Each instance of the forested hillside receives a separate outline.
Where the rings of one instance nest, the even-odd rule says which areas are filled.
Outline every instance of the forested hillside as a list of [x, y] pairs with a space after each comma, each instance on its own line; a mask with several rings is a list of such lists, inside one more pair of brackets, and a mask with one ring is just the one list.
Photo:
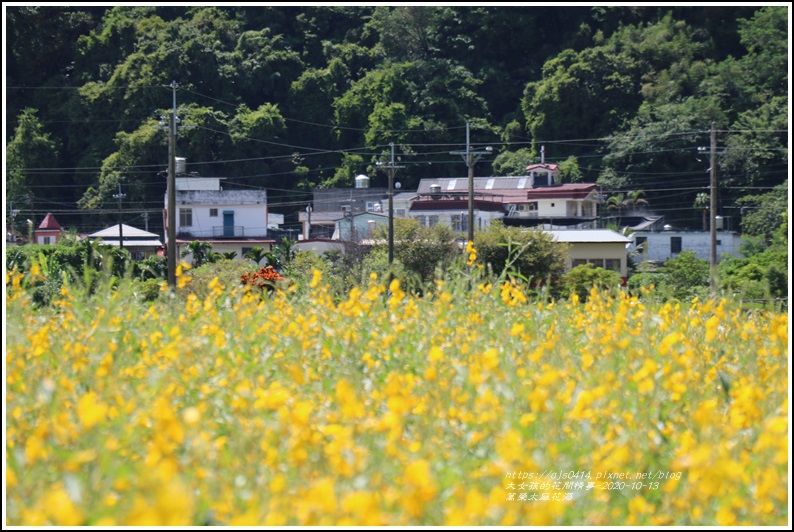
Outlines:
[[493, 146], [495, 154], [477, 165], [476, 175], [518, 174], [545, 149], [546, 162], [562, 163], [567, 181], [601, 182], [608, 197], [622, 198], [641, 189], [649, 209], [682, 226], [699, 229], [703, 208], [695, 206], [698, 193], [707, 192], [709, 159], [697, 149], [708, 145], [711, 123], [718, 128], [719, 212], [738, 221], [741, 197], [766, 193], [786, 182], [788, 159], [788, 7], [226, 7], [75, 7], [19, 6], [6, 9], [6, 201], [20, 211], [13, 223], [24, 233], [24, 220], [55, 212], [62, 224], [90, 232], [115, 221], [118, 184], [124, 192], [125, 223], [142, 227], [144, 212], [149, 212], [150, 231], [160, 228], [168, 153], [166, 133], [155, 128], [173, 104], [172, 82], [177, 82], [176, 102], [182, 125], [196, 126], [179, 134], [177, 155], [188, 158], [188, 171], [225, 178], [228, 187], [267, 187], [274, 212], [285, 213], [289, 222], [305, 207], [315, 186], [351, 186], [356, 173], [368, 173], [377, 187], [387, 179], [374, 168], [394, 142], [401, 157], [398, 179], [410, 190], [424, 177], [466, 176], [463, 159], [449, 153], [465, 146], [465, 123], [472, 123], [472, 143]]

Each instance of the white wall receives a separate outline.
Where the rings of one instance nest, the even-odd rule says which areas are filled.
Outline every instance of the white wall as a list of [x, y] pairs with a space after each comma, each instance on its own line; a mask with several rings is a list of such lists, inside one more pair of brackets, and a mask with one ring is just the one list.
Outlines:
[[[414, 219], [418, 219], [422, 224], [426, 217], [438, 216], [438, 224], [447, 225], [455, 230], [459, 230], [453, 223], [453, 217], [458, 217], [464, 214], [464, 227], [459, 231], [467, 234], [468, 228], [468, 210], [440, 211], [416, 211], [410, 212], [409, 217]], [[485, 230], [490, 226], [492, 221], [496, 219], [500, 219], [504, 217], [504, 213], [497, 211], [480, 211], [474, 208], [474, 227], [475, 231]]]
[[619, 272], [623, 277], [627, 276], [627, 251], [624, 243], [614, 243], [605, 242], [601, 243], [569, 243], [566, 261], [566, 270], [572, 269], [574, 259], [593, 261], [595, 259], [595, 266], [604, 267], [599, 261], [606, 259], [614, 259], [620, 261], [620, 267]]
[[538, 216], [543, 217], [567, 217], [567, 200], [563, 198], [560, 199], [557, 198], [553, 199], [538, 199]]
[[[176, 213], [177, 233], [188, 233], [196, 237], [219, 237], [224, 236], [223, 230], [224, 220], [224, 211], [233, 211], [235, 231], [239, 231], [240, 226], [244, 227], [242, 235], [236, 232], [234, 236], [241, 237], [267, 236], [267, 205], [210, 205], [176, 204]], [[180, 224], [180, 209], [192, 209], [192, 226], [184, 226]], [[210, 209], [216, 209], [218, 214], [214, 217], [210, 217]]]
[[[639, 231], [632, 234], [635, 244], [638, 236], [647, 238], [647, 251], [643, 252], [638, 256], [636, 260], [645, 260], [664, 261], [677, 256], [671, 250], [671, 238], [676, 237], [681, 238], [681, 250], [692, 250], [699, 259], [710, 260], [711, 239], [709, 231], [671, 231], [651, 232]], [[739, 250], [741, 242], [741, 235], [731, 232], [721, 232], [717, 231], [717, 257], [719, 261], [723, 255], [741, 257]], [[632, 252], [636, 247], [634, 243], [631, 247]]]
[[[268, 242], [236, 242], [234, 241], [224, 242], [212, 241], [212, 252], [223, 253], [233, 251], [237, 253], [235, 260], [243, 260], [243, 256], [244, 250], [255, 247], [259, 247], [266, 251], [271, 251], [273, 244]], [[182, 253], [188, 249], [188, 243], [180, 243], [177, 247], [177, 262], [184, 262], [191, 264], [193, 260], [193, 256], [189, 253], [183, 258]], [[262, 264], [267, 262], [263, 260]]]

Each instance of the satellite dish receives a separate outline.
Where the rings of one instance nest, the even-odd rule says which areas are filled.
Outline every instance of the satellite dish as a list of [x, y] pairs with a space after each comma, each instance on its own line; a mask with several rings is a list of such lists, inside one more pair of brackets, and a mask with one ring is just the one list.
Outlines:
[[401, 188], [401, 184], [400, 182], [396, 182], [394, 185], [394, 186], [396, 189], [400, 189]]

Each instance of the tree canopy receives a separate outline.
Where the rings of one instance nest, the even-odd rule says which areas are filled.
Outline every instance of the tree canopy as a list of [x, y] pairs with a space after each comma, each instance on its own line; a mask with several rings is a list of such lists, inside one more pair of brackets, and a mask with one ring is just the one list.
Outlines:
[[165, 190], [166, 134], [154, 128], [175, 102], [181, 124], [196, 127], [178, 134], [178, 155], [187, 158], [190, 172], [227, 178], [225, 186], [272, 188], [273, 211], [295, 216], [298, 191], [344, 183], [382, 158], [390, 142], [399, 147], [402, 185], [408, 191], [422, 178], [465, 176], [465, 164], [448, 153], [465, 145], [464, 124], [472, 123], [472, 143], [495, 146], [494, 156], [478, 163], [478, 175], [520, 173], [545, 146], [546, 161], [564, 165], [566, 182], [601, 182], [608, 197], [641, 189], [650, 205], [677, 225], [700, 226], [700, 213], [690, 207], [697, 188], [708, 186], [708, 161], [698, 160], [698, 147], [707, 146], [712, 123], [718, 130], [720, 187], [718, 199], [723, 208], [784, 182], [788, 165], [788, 6], [677, 7], [303, 6], [232, 7], [194, 6], [7, 6], [7, 199], [39, 218], [51, 210], [65, 213], [58, 218], [87, 231], [111, 222], [114, 193], [121, 182], [130, 209], [149, 216], [156, 231]]

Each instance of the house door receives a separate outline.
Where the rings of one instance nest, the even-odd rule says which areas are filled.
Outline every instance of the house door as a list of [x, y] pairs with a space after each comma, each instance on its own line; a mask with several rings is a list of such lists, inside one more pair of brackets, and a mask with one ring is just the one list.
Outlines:
[[223, 237], [231, 237], [235, 236], [234, 231], [234, 211], [228, 210], [230, 211], [223, 211]]

